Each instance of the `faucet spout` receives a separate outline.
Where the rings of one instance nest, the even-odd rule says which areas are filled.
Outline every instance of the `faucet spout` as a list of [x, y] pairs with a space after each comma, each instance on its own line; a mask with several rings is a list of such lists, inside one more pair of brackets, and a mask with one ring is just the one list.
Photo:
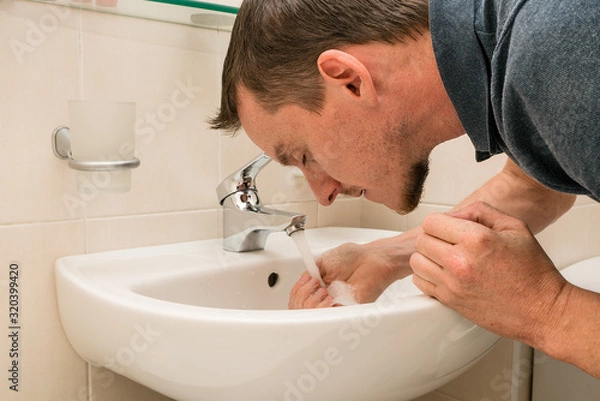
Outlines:
[[307, 217], [301, 214], [263, 207], [258, 196], [258, 191], [256, 185], [256, 175], [272, 160], [267, 156], [263, 154], [226, 178], [217, 188], [217, 194], [219, 198], [219, 202], [223, 207], [223, 245], [225, 250], [237, 252], [243, 252], [263, 249], [269, 234], [273, 232], [283, 231], [290, 235], [295, 232], [304, 229]]

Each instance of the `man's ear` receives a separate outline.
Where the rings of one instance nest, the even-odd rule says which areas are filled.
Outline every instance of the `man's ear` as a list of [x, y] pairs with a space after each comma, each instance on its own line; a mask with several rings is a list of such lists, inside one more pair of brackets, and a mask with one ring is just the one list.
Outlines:
[[333, 89], [341, 89], [343, 94], [352, 95], [355, 99], [365, 101], [372, 106], [377, 104], [377, 94], [375, 90], [371, 74], [365, 65], [352, 55], [337, 49], [332, 49], [322, 52], [317, 61], [319, 71], [325, 82], [325, 86], [329, 86]]

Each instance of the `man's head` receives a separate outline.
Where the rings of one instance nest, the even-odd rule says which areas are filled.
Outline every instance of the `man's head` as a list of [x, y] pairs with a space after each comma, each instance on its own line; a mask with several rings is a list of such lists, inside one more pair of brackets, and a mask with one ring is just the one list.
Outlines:
[[213, 128], [235, 131], [242, 125], [251, 140], [279, 163], [300, 167], [320, 203], [327, 206], [340, 194], [365, 197], [401, 213], [412, 211], [419, 202], [426, 176], [429, 153], [438, 144], [464, 132], [444, 89], [437, 69], [428, 28], [427, 0], [245, 0], [237, 17], [223, 71], [222, 108], [212, 122]]
[[348, 45], [374, 42], [395, 43], [413, 39], [428, 30], [428, 0], [245, 0], [240, 8], [232, 32], [230, 46], [223, 66], [221, 108], [219, 114], [211, 121], [213, 128], [234, 131], [241, 128], [237, 108], [239, 86], [243, 86], [253, 94], [265, 110], [273, 112], [285, 104], [295, 104], [317, 113], [323, 105], [323, 85], [317, 66], [318, 56], [326, 50], [343, 48]]

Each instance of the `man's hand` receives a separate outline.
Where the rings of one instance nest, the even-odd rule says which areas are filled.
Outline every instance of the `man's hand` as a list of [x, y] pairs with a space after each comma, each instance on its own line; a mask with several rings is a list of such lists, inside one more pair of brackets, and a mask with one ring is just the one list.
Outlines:
[[333, 297], [327, 292], [326, 288], [322, 287], [319, 281], [311, 276], [308, 272], [304, 272], [291, 290], [288, 305], [288, 309], [304, 309], [329, 307], [333, 306]]
[[539, 342], [560, 315], [567, 301], [571, 285], [567, 283], [540, 246], [525, 223], [481, 202], [476, 202], [457, 211], [432, 215], [426, 219], [422, 226], [424, 233], [416, 238], [416, 250], [409, 262], [414, 271], [413, 281], [423, 292], [434, 297], [457, 311], [475, 323], [500, 335], [523, 341], [530, 344]]
[[[347, 243], [326, 252], [316, 262], [324, 282], [328, 285], [335, 281], [344, 281], [353, 287], [355, 298], [358, 303], [374, 302], [392, 282], [411, 273], [407, 263], [413, 248], [413, 235], [401, 235], [394, 237], [377, 240], [367, 244], [361, 245], [353, 243]], [[313, 308], [333, 306], [333, 299], [325, 288], [321, 288], [317, 280], [310, 278], [306, 272], [293, 287], [290, 294], [289, 309]]]

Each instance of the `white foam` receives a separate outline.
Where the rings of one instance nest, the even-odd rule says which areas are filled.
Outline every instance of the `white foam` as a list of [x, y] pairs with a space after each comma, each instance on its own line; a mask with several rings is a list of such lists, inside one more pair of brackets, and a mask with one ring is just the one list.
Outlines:
[[333, 281], [327, 289], [329, 293], [334, 299], [334, 304], [343, 305], [356, 305], [357, 303], [355, 296], [353, 287], [349, 284], [345, 282], [341, 281]]

